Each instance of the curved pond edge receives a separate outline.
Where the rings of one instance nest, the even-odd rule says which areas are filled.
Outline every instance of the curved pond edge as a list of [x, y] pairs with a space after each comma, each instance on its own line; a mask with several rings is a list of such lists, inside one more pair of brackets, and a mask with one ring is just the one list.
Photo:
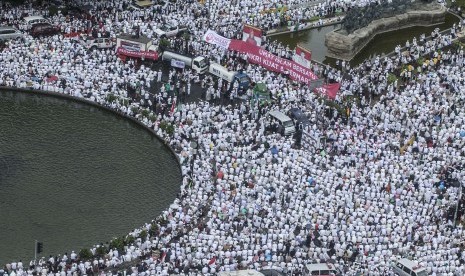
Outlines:
[[326, 34], [325, 43], [328, 50], [327, 55], [328, 57], [350, 61], [363, 49], [367, 46], [369, 42], [373, 40], [375, 36], [385, 33], [404, 29], [412, 27], [428, 27], [443, 24], [445, 21], [445, 16], [448, 12], [446, 8], [441, 7], [436, 10], [419, 10], [409, 11], [400, 15], [378, 19], [372, 22], [367, 26], [357, 30], [350, 34], [344, 34], [340, 33], [341, 27]]
[[7, 86], [0, 86], [0, 91], [17, 92], [35, 95], [40, 95], [64, 99], [76, 102], [81, 103], [101, 109], [107, 111], [123, 118], [127, 119], [141, 127], [147, 131], [153, 136], [157, 138], [162, 144], [168, 148], [171, 153], [175, 158], [177, 162], [177, 168], [180, 173], [181, 177], [183, 177], [181, 167], [180, 160], [178, 155], [165, 139], [161, 137], [152, 129], [134, 117], [128, 115], [122, 112], [89, 100], [85, 98], [80, 98], [70, 95], [62, 93], [50, 91], [22, 88], [13, 87]]

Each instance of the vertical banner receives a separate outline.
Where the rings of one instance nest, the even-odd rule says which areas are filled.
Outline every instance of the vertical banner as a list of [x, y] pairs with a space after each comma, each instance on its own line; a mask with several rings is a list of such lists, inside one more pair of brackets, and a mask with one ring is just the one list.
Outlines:
[[246, 24], [244, 24], [243, 29], [243, 35], [242, 40], [246, 42], [254, 45], [261, 46], [262, 42], [262, 30], [259, 28]]
[[295, 50], [295, 53], [293, 57], [293, 61], [307, 68], [310, 68], [311, 64], [311, 51], [305, 48], [298, 44]]

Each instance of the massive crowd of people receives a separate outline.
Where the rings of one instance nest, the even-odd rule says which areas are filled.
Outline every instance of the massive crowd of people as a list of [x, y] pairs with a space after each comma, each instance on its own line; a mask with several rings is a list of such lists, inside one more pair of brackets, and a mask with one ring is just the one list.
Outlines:
[[[179, 196], [158, 218], [127, 234], [132, 239], [93, 246], [90, 259], [74, 252], [42, 259], [36, 263], [10, 262], [0, 271], [0, 275], [60, 275], [111, 274], [119, 270], [131, 275], [214, 275], [220, 271], [275, 268], [287, 275], [303, 275], [305, 264], [330, 261], [346, 275], [393, 275], [391, 263], [404, 256], [416, 261], [432, 275], [465, 275], [463, 202], [455, 213], [464, 183], [465, 127], [465, 95], [464, 50], [451, 44], [462, 30], [462, 23], [455, 25], [451, 33], [433, 32], [429, 38], [423, 36], [396, 48], [394, 56], [375, 59], [354, 67], [341, 60], [335, 68], [314, 64], [313, 71], [328, 81], [341, 83], [341, 90], [334, 103], [345, 104], [343, 111], [327, 106], [325, 101], [306, 86], [292, 81], [287, 77], [248, 63], [243, 55], [223, 50], [200, 40], [209, 27], [229, 38], [240, 38], [244, 21], [271, 30], [286, 22], [335, 14], [353, 6], [364, 6], [372, 0], [345, 1], [337, 0], [314, 1], [212, 1], [203, 5], [195, 1], [179, 1], [158, 7], [156, 11], [127, 11], [128, 0], [99, 1], [77, 1], [79, 5], [93, 4], [89, 18], [73, 18], [58, 14], [50, 16], [46, 7], [36, 7], [29, 3], [14, 7], [2, 2], [0, 12], [0, 24], [26, 29], [21, 20], [24, 15], [45, 15], [52, 23], [61, 26], [62, 34], [34, 39], [26, 33], [23, 39], [8, 41], [0, 51], [0, 85], [54, 91], [88, 99], [138, 118], [155, 131], [178, 153], [183, 175]], [[89, 50], [67, 34], [94, 29], [97, 36], [131, 32], [134, 26], [158, 44], [153, 27], [167, 20], [174, 20], [189, 26], [192, 33], [185, 49], [192, 54], [205, 56], [235, 70], [242, 69], [250, 76], [253, 83], [264, 82], [270, 91], [272, 102], [258, 107], [239, 99], [241, 93], [227, 92], [222, 83], [210, 77], [202, 77], [187, 68], [184, 72], [171, 71], [168, 75], [131, 60], [124, 62], [111, 50]], [[299, 147], [294, 138], [267, 131], [269, 110], [285, 110], [296, 107], [303, 110], [313, 124], [305, 131], [310, 137], [325, 138], [320, 146]], [[266, 42], [265, 48], [281, 57], [290, 58], [293, 50], [283, 45]], [[203, 98], [197, 101], [182, 101], [182, 97], [190, 94], [191, 85], [199, 85], [205, 90]], [[181, 102], [175, 110], [169, 110], [176, 97]], [[278, 13], [262, 11], [292, 6]], [[359, 99], [348, 104], [342, 101], [348, 96]]]

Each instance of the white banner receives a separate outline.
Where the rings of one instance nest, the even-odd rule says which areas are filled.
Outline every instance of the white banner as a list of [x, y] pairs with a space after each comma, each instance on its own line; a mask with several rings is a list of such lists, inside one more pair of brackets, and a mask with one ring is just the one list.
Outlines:
[[204, 34], [203, 39], [203, 40], [207, 42], [208, 43], [214, 44], [221, 47], [227, 50], [231, 41], [231, 40], [222, 36], [218, 34], [215, 31], [209, 30]]

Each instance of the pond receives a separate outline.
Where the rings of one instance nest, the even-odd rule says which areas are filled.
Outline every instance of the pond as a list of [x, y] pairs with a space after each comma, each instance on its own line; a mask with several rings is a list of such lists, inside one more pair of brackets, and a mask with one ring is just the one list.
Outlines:
[[[458, 23], [459, 19], [451, 13], [447, 13], [445, 17], [445, 22], [437, 25], [425, 27], [412, 27], [376, 35], [371, 42], [370, 42], [349, 62], [354, 66], [374, 56], [392, 52], [398, 44], [404, 46], [407, 40], [411, 41], [414, 37], [418, 37], [424, 33], [428, 37], [435, 28], [442, 30], [450, 28], [454, 23]], [[298, 43], [312, 51], [312, 58], [317, 61], [334, 66], [336, 60], [332, 58], [326, 57], [327, 51], [325, 44], [325, 35], [330, 32], [340, 27], [340, 23], [335, 25], [329, 26], [292, 33], [281, 34], [268, 37], [270, 41], [278, 41], [294, 49]]]
[[0, 90], [0, 220], [0, 266], [15, 259], [28, 263], [34, 256], [34, 241], [38, 240], [44, 243], [44, 256], [80, 250], [125, 234], [157, 217], [174, 199], [181, 183], [180, 169], [177, 160], [166, 146], [145, 129], [129, 120], [102, 109], [82, 103], [46, 96]]

